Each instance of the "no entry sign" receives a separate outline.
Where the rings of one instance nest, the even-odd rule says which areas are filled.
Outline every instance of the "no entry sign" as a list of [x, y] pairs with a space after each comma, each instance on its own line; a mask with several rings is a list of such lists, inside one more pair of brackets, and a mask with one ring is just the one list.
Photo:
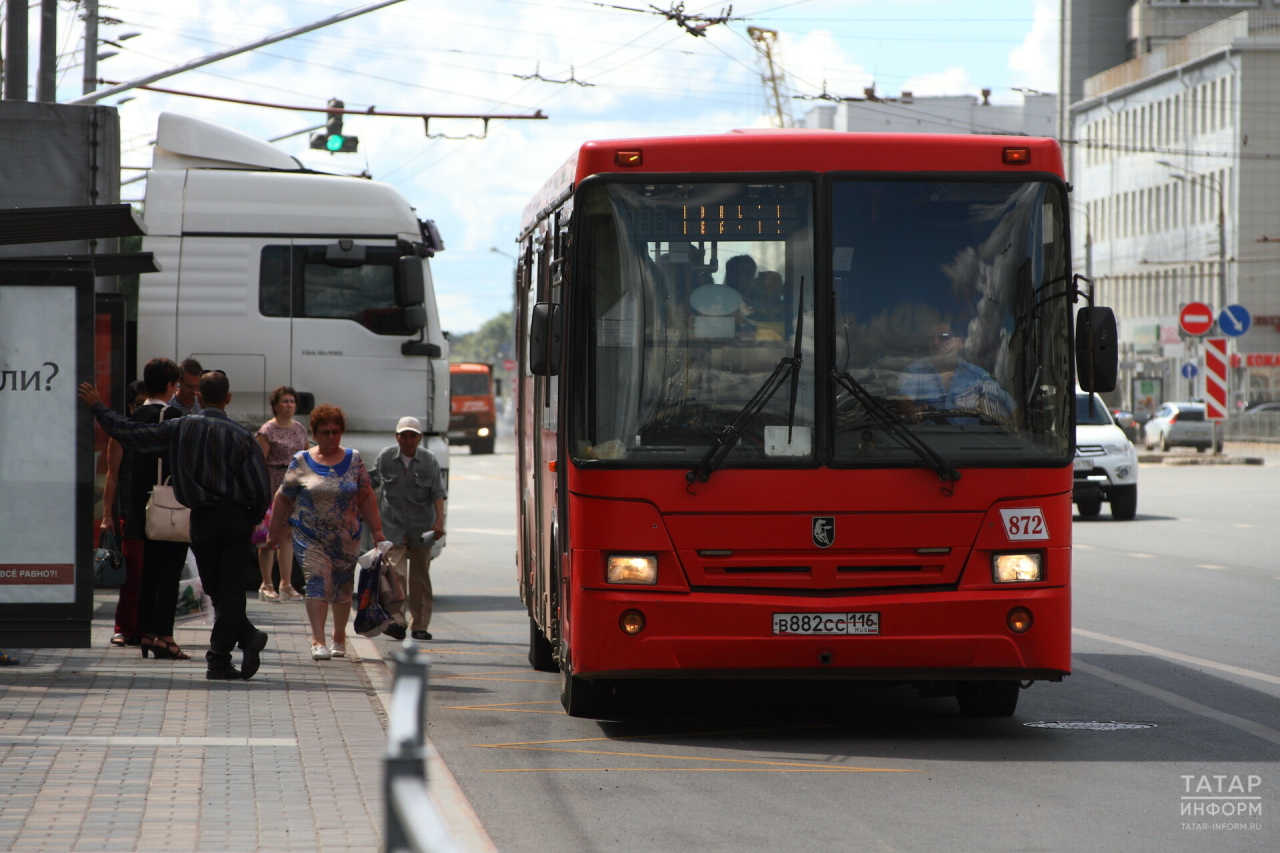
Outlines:
[[1187, 334], [1193, 336], [1201, 336], [1207, 333], [1212, 327], [1214, 320], [1213, 312], [1210, 306], [1202, 302], [1192, 302], [1185, 305], [1182, 309], [1179, 316], [1179, 323], [1182, 330]]

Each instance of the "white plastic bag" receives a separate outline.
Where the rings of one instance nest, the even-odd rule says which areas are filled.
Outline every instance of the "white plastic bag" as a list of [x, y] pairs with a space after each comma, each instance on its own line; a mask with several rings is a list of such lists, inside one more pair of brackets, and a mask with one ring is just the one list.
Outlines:
[[212, 615], [212, 600], [204, 593], [197, 569], [193, 552], [188, 549], [179, 584], [177, 605], [175, 611], [175, 622], [207, 621]]

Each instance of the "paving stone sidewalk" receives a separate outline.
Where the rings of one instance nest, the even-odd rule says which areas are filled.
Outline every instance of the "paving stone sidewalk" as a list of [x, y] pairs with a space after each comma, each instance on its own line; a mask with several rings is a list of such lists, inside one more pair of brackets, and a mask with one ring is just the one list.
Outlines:
[[[310, 658], [305, 612], [300, 603], [278, 604], [250, 601], [250, 618], [271, 636], [258, 674], [248, 682], [209, 682], [204, 677], [209, 624], [180, 623], [175, 636], [192, 661], [144, 660], [136, 647], [117, 648], [108, 645], [115, 590], [97, 592], [92, 649], [18, 651], [23, 665], [0, 668], [0, 851], [181, 851], [185, 853], [303, 851], [374, 853], [382, 848], [382, 759], [386, 746], [386, 716], [378, 692], [386, 689], [385, 667], [373, 654], [317, 663]], [[388, 654], [393, 641], [380, 639], [356, 644]]]

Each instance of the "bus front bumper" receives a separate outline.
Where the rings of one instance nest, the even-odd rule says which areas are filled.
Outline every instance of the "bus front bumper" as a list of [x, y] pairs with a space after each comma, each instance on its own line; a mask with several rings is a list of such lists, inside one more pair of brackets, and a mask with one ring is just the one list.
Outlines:
[[[1064, 586], [821, 598], [700, 592], [692, 594], [641, 594], [628, 590], [574, 589], [571, 616], [570, 659], [574, 675], [586, 678], [690, 678], [865, 679], [913, 681], [986, 679], [1057, 680], [1070, 673], [1070, 590]], [[878, 634], [773, 634], [774, 614], [870, 613], [878, 613]], [[1031, 628], [1020, 635], [1009, 627], [1009, 613], [1021, 607], [1032, 613]], [[631, 609], [644, 614], [644, 628], [634, 636], [622, 632], [621, 617]]]

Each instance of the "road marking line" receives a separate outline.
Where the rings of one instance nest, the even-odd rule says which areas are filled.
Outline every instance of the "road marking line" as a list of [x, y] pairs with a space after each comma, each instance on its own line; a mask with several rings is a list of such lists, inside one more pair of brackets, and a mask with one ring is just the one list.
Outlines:
[[834, 727], [829, 724], [805, 724], [755, 725], [749, 722], [744, 724], [754, 726], [749, 728], [687, 732], [662, 733], [648, 732], [644, 734], [548, 740], [491, 744], [473, 744], [476, 748], [529, 747], [559, 744], [597, 742], [611, 742], [638, 739], [647, 739], [660, 738], [665, 739], [720, 735], [732, 735], [778, 731], [794, 731]]
[[559, 700], [545, 700], [539, 701], [506, 703], [460, 706], [441, 706], [442, 709], [461, 710], [482, 710], [560, 715], [564, 715], [563, 709], [552, 711], [545, 711], [514, 707], [520, 705], [560, 704]]
[[450, 527], [448, 531], [459, 533], [471, 533], [489, 535], [517, 535], [514, 529], [465, 528]]
[[1095, 546], [1086, 544], [1073, 543], [1073, 547], [1084, 550], [1090, 550], [1095, 548]]
[[527, 657], [527, 654], [513, 653], [501, 653], [482, 650], [470, 651], [472, 650], [456, 650], [452, 649], [442, 650], [438, 650], [432, 649], [427, 653], [432, 656], [439, 655], [476, 655], [499, 656], [505, 656], [521, 658]]
[[867, 773], [890, 772], [922, 772], [917, 770], [905, 770], [874, 768], [852, 768], [830, 767], [802, 768], [710, 768], [696, 767], [674, 768], [614, 768], [532, 768], [488, 769], [481, 772], [508, 773], [569, 772], [733, 772], [792, 773]]
[[763, 765], [774, 767], [802, 767], [810, 770], [829, 768], [836, 771], [855, 772], [897, 772], [910, 773], [923, 771], [909, 769], [889, 768], [844, 767], [832, 765], [815, 765], [811, 763], [774, 761], [747, 759], [720, 758], [701, 756], [684, 756], [642, 753], [621, 752], [602, 750], [580, 750], [531, 746], [485, 745], [486, 746], [510, 748], [528, 751], [536, 751], [559, 752], [575, 754], [606, 755], [625, 757], [650, 758], [685, 761], [707, 761], [742, 764]]
[[1197, 567], [1210, 570], [1225, 570], [1227, 567], [1219, 565], [1209, 564], [1197, 564]]
[[1072, 633], [1088, 638], [1116, 644], [1157, 656], [1259, 680], [1274, 684], [1280, 684], [1280, 677], [1252, 670], [1242, 668], [1198, 657], [1183, 654], [1153, 646], [1078, 628], [1073, 628]]
[[1242, 523], [1232, 524], [1233, 527], [1238, 528], [1252, 528], [1256, 525]]
[[1131, 553], [1127, 555], [1134, 558], [1151, 559], [1155, 557], [1155, 555], [1144, 553]]
[[1073, 669], [1084, 672], [1163, 701], [1180, 709], [1220, 722], [1280, 746], [1280, 732], [1259, 723], [1214, 709], [1179, 695], [1078, 660], [1073, 658]]
[[461, 678], [471, 680], [483, 680], [498, 681], [520, 683], [536, 683], [559, 684], [558, 679], [549, 680], [543, 679], [521, 679], [497, 678], [479, 675], [469, 676], [465, 675], [459, 676], [439, 676], [432, 680], [437, 681], [447, 679]]
[[452, 679], [485, 676], [515, 674], [535, 674], [530, 668], [516, 670], [487, 672], [439, 676], [432, 680]]

